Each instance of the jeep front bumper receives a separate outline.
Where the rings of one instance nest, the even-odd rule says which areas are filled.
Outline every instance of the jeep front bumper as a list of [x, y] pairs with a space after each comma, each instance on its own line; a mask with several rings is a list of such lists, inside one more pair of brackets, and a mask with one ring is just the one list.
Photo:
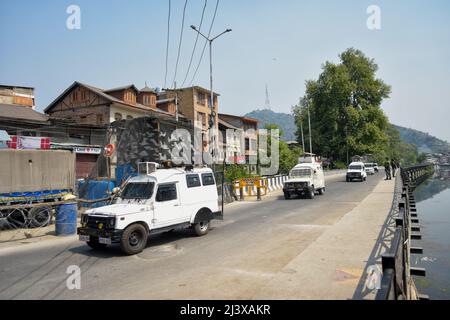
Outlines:
[[110, 239], [111, 243], [117, 243], [121, 241], [122, 233], [123, 235], [123, 230], [111, 229], [101, 229], [103, 230], [87, 227], [80, 227], [77, 229], [77, 233], [81, 238], [88, 239], [85, 237], [89, 237], [89, 239]]

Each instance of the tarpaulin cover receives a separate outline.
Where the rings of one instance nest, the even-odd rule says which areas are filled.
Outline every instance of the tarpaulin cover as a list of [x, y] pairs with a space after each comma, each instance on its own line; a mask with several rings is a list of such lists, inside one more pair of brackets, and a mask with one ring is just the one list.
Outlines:
[[68, 189], [73, 190], [75, 183], [75, 154], [69, 151], [57, 150], [24, 150], [0, 149], [0, 194], [11, 193], [38, 192], [43, 192], [46, 190], [64, 190]]

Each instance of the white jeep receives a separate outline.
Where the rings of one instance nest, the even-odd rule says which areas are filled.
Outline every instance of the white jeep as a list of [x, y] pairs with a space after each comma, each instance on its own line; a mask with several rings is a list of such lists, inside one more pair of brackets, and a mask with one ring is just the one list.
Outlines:
[[292, 195], [306, 195], [309, 199], [313, 199], [316, 191], [322, 196], [325, 192], [325, 182], [323, 169], [321, 164], [316, 162], [311, 163], [302, 163], [297, 165], [290, 171], [288, 180], [284, 182], [283, 189], [285, 199], [290, 199]]
[[350, 182], [354, 180], [358, 180], [362, 182], [367, 180], [367, 173], [365, 169], [365, 166], [363, 162], [352, 162], [348, 167], [348, 168], [346, 176], [346, 182]]
[[223, 219], [223, 213], [219, 210], [217, 189], [213, 171], [208, 168], [189, 169], [181, 168], [174, 168], [170, 169], [155, 169], [152, 173], [141, 174], [128, 180], [122, 190], [118, 191], [113, 204], [89, 210], [81, 217], [81, 226], [78, 230], [80, 241], [86, 241], [89, 246], [95, 249], [103, 248], [112, 243], [120, 243], [122, 251], [129, 255], [141, 252], [146, 246], [149, 235], [185, 228], [193, 228], [198, 236], [202, 236], [208, 233], [211, 219]]

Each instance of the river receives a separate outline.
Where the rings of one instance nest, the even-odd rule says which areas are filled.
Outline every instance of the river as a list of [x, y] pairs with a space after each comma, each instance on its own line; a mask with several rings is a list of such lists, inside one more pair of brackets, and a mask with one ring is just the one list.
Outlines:
[[418, 187], [415, 192], [419, 220], [421, 228], [422, 240], [413, 242], [413, 245], [421, 247], [424, 249], [423, 255], [411, 255], [411, 262], [412, 266], [422, 267], [426, 269], [427, 277], [415, 277], [415, 283], [420, 293], [428, 295], [432, 300], [439, 299], [450, 300], [450, 168], [438, 170], [433, 177], [429, 179]]

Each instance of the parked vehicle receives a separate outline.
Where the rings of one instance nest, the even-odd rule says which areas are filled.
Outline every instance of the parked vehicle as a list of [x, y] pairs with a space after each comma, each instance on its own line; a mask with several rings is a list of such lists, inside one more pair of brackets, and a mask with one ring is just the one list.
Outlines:
[[310, 163], [302, 163], [297, 165], [290, 171], [289, 175], [289, 179], [284, 183], [283, 190], [285, 199], [290, 199], [294, 195], [306, 195], [309, 199], [313, 199], [316, 191], [322, 196], [325, 192], [325, 182], [323, 169], [321, 163], [315, 162]]
[[367, 163], [363, 164], [365, 165], [365, 170], [368, 175], [374, 175], [375, 173], [374, 164], [372, 163]]
[[210, 168], [184, 168], [158, 169], [154, 167], [146, 173], [130, 178], [125, 184], [122, 190], [114, 190], [117, 194], [113, 204], [89, 210], [81, 218], [82, 227], [78, 228], [79, 237], [81, 241], [86, 241], [89, 246], [95, 249], [103, 248], [114, 243], [119, 243], [123, 252], [130, 255], [139, 253], [146, 247], [148, 236], [152, 234], [187, 228], [192, 228], [199, 237], [208, 234], [211, 219], [223, 219], [223, 213], [219, 210], [217, 189], [214, 174]]
[[367, 174], [366, 172], [364, 163], [360, 162], [353, 162], [349, 165], [346, 176], [346, 182], [350, 182], [354, 180], [358, 180], [362, 182], [367, 180]]

